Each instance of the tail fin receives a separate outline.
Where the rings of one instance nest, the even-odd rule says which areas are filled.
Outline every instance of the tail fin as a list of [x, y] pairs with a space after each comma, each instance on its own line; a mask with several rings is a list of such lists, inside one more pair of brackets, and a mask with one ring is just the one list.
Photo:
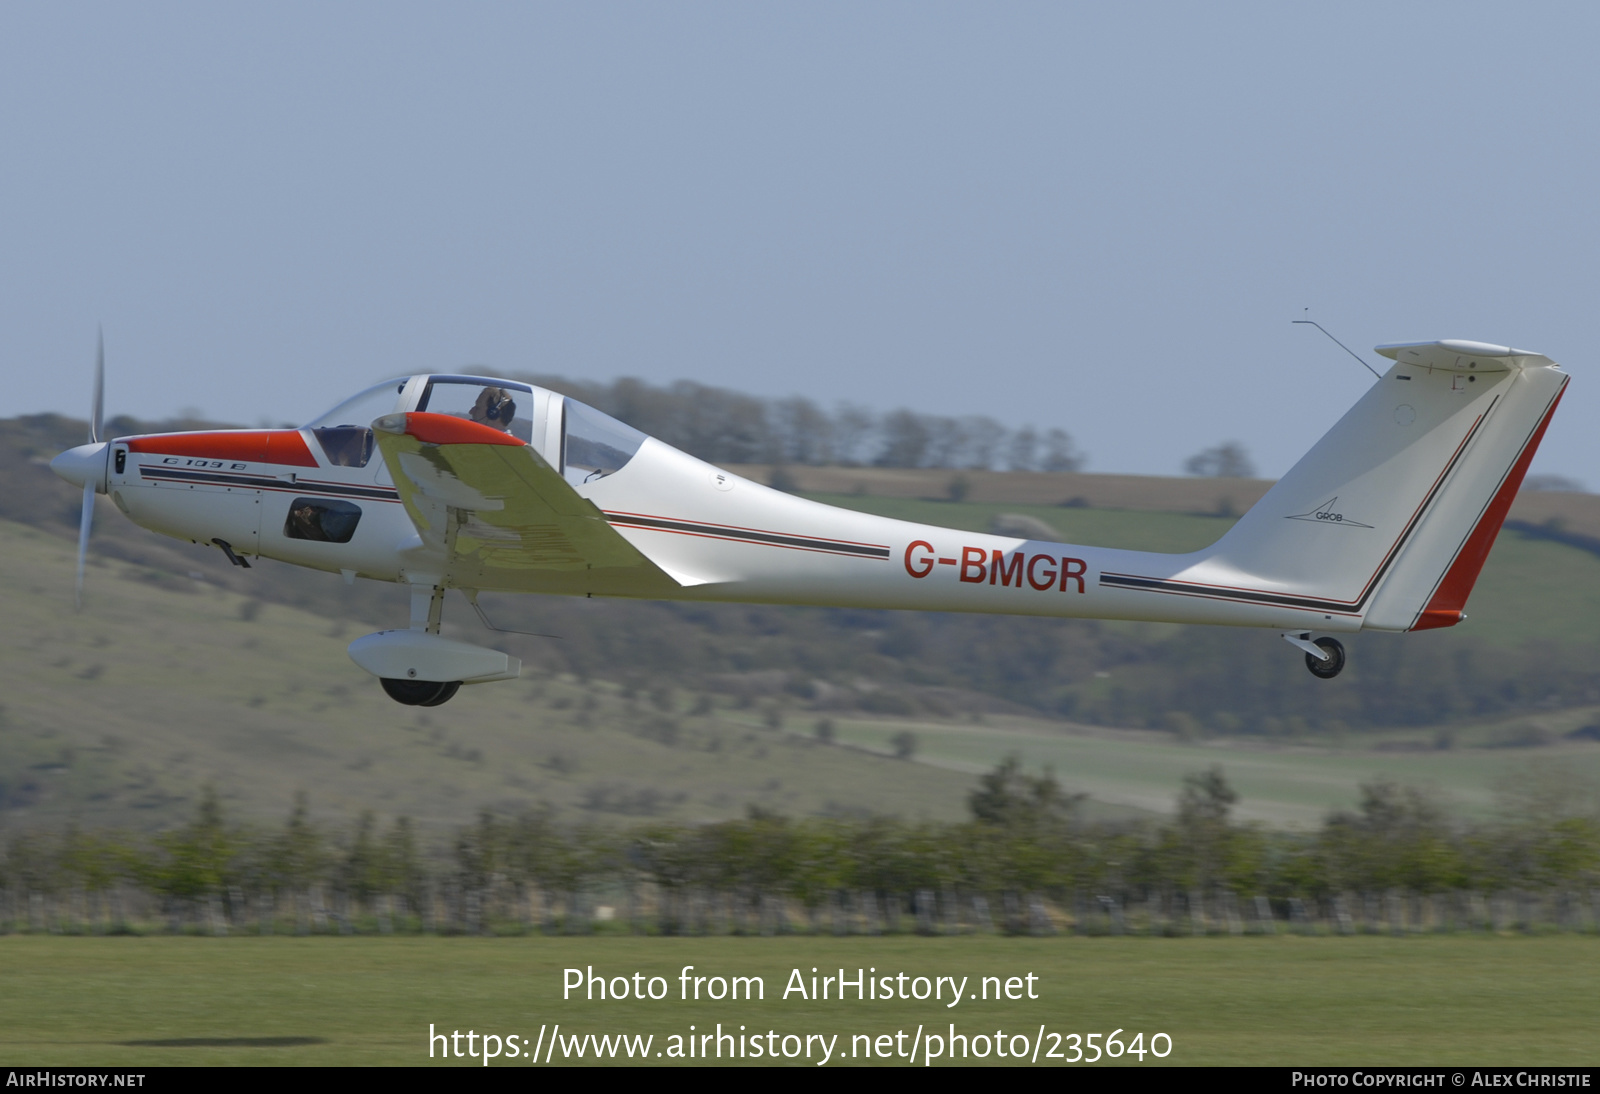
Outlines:
[[1369, 629], [1403, 631], [1449, 626], [1462, 620], [1464, 606], [1569, 377], [1546, 356], [1474, 342], [1443, 341], [1378, 347], [1378, 352], [1398, 362], [1211, 550], [1200, 566], [1208, 580], [1255, 587], [1283, 602]]

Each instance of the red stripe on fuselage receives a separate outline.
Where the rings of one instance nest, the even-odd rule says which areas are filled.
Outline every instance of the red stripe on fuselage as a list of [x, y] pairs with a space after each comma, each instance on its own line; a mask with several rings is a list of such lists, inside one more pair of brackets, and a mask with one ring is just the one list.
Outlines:
[[1565, 389], [1564, 384], [1488, 506], [1437, 587], [1432, 597], [1411, 629], [1420, 630], [1452, 626], [1461, 621], [1465, 605]]
[[236, 430], [147, 435], [128, 439], [125, 443], [129, 451], [136, 452], [197, 458], [309, 467], [318, 467], [317, 462], [298, 430]]

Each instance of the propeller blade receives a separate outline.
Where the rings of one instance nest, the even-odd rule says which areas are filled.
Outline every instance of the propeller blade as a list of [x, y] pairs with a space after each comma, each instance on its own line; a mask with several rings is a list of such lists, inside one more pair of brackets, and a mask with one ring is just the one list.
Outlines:
[[102, 440], [103, 426], [104, 353], [103, 329], [100, 329], [98, 338], [96, 366], [89, 429], [89, 443], [97, 443]]
[[85, 576], [86, 559], [93, 515], [95, 492], [95, 483], [91, 480], [84, 485], [79, 535], [75, 588], [75, 607], [81, 611]]
[[[94, 479], [90, 478], [84, 485], [79, 534], [75, 586], [75, 608], [81, 611], [84, 585], [87, 551], [91, 531], [96, 489]], [[94, 444], [100, 443], [103, 430], [104, 355], [103, 327], [97, 330], [97, 355], [89, 425], [89, 443]]]

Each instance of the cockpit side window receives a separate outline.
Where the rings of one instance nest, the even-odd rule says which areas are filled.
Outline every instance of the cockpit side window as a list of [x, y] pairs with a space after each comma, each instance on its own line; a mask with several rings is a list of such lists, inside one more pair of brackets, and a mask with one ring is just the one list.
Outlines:
[[527, 443], [532, 442], [533, 391], [528, 386], [505, 381], [466, 377], [435, 377], [430, 379], [417, 405], [418, 411], [455, 416], [483, 424], [508, 433]]
[[351, 541], [361, 516], [361, 508], [350, 502], [335, 499], [302, 497], [292, 500], [284, 527], [284, 535], [288, 538], [323, 542], [346, 543]]
[[563, 401], [562, 446], [562, 471], [567, 480], [576, 485], [594, 481], [617, 472], [630, 460], [647, 439], [646, 435], [578, 401], [568, 398]]
[[374, 445], [374, 437], [371, 428], [343, 425], [339, 426], [318, 428], [312, 431], [321, 446], [330, 465], [350, 467], [365, 467], [372, 456]]

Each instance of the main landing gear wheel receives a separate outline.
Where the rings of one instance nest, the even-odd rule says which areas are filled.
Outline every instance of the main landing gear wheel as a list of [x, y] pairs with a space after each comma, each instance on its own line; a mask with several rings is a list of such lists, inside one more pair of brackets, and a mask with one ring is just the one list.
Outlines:
[[383, 689], [394, 700], [405, 705], [429, 707], [441, 705], [453, 697], [461, 685], [460, 681], [444, 682], [388, 678], [380, 678]]
[[1331, 679], [1339, 675], [1346, 663], [1346, 655], [1343, 645], [1336, 639], [1329, 637], [1315, 639], [1314, 644], [1329, 655], [1326, 661], [1319, 659], [1309, 652], [1305, 656], [1306, 663], [1310, 672], [1315, 676], [1322, 679]]

